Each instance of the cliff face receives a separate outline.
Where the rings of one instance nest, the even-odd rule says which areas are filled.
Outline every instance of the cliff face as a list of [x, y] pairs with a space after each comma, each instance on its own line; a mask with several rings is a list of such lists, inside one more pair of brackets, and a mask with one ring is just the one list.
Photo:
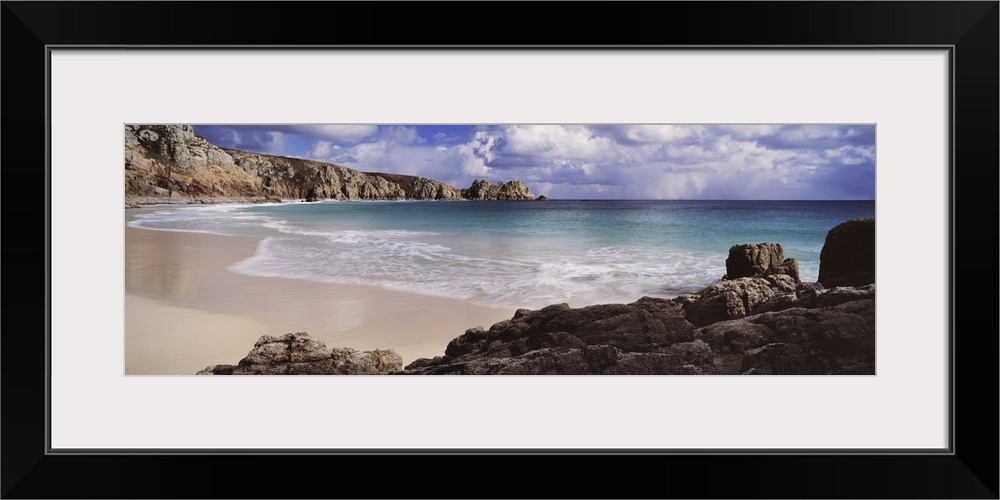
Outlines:
[[169, 203], [191, 203], [209, 200], [220, 201], [265, 201], [266, 195], [261, 190], [258, 182], [246, 172], [238, 168], [230, 155], [195, 135], [192, 128], [186, 125], [161, 126], [157, 125], [125, 126], [125, 186], [126, 204]]
[[488, 200], [514, 200], [535, 199], [530, 190], [519, 180], [495, 185], [478, 179], [468, 190], [462, 190], [435, 180], [408, 175], [362, 172], [341, 166], [314, 161], [218, 148], [195, 134], [190, 125], [127, 125], [125, 129], [125, 206], [162, 203], [264, 202], [294, 199], [315, 200], [456, 200], [465, 199]]

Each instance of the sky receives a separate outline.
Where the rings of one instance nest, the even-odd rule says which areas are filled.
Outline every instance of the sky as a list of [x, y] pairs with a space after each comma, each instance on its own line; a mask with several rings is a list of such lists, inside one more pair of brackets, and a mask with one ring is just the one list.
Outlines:
[[865, 200], [875, 199], [875, 125], [542, 125], [194, 125], [195, 132], [220, 147], [328, 162], [363, 171], [414, 175], [439, 180], [462, 189], [478, 178], [494, 182], [521, 179], [535, 194], [557, 199]]

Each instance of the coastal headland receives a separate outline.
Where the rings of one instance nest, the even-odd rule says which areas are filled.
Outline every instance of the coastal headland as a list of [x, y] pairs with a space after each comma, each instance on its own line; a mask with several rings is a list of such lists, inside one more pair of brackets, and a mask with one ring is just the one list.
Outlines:
[[459, 189], [439, 181], [422, 177], [374, 172], [364, 172], [337, 165], [304, 159], [283, 157], [216, 147], [195, 133], [191, 125], [125, 125], [125, 207], [159, 204], [224, 203], [258, 203], [262, 202], [340, 200], [490, 200], [516, 201], [537, 199], [521, 180], [513, 180], [495, 184], [479, 178], [467, 189]]

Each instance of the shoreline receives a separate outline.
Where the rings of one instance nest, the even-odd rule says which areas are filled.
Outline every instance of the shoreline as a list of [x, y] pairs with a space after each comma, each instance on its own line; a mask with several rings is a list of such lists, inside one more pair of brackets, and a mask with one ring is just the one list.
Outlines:
[[440, 355], [451, 340], [476, 326], [486, 327], [511, 317], [515, 309], [482, 306], [456, 299], [408, 293], [364, 285], [323, 283], [299, 279], [245, 276], [225, 268], [254, 254], [261, 238], [246, 236], [228, 236], [205, 233], [159, 231], [130, 227], [127, 223], [145, 208], [125, 210], [124, 357], [125, 375], [192, 375], [210, 365], [239, 362], [260, 336], [304, 332], [332, 347], [348, 347], [361, 350], [393, 349], [403, 357], [404, 363]]

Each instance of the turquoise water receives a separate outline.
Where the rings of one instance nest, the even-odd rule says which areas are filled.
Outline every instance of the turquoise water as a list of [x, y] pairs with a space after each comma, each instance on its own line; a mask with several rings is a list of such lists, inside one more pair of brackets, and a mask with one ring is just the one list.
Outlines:
[[724, 274], [728, 248], [737, 243], [777, 242], [783, 245], [786, 256], [798, 259], [803, 281], [817, 280], [819, 256], [828, 229], [848, 219], [874, 216], [874, 201], [827, 202], [799, 201], [552, 201], [544, 202], [449, 202], [413, 201], [296, 203], [261, 205], [219, 205], [172, 207], [140, 215], [130, 225], [139, 228], [262, 236], [255, 255], [229, 268], [245, 275], [296, 278], [336, 283], [364, 284], [417, 293], [453, 297], [487, 305], [536, 308], [564, 301], [576, 306], [598, 303], [631, 302], [644, 295], [670, 297], [712, 284]]

